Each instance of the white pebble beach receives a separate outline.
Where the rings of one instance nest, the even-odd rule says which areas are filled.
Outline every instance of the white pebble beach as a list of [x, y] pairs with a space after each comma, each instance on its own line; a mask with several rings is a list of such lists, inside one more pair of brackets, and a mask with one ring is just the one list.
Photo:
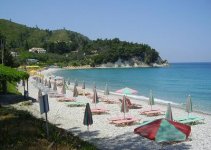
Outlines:
[[[58, 102], [56, 98], [49, 98], [49, 104], [50, 110], [48, 113], [48, 120], [59, 127], [71, 132], [79, 137], [84, 140], [94, 144], [97, 148], [102, 149], [125, 149], [150, 150], [165, 149], [174, 150], [172, 149], [183, 150], [187, 149], [194, 150], [210, 150], [211, 144], [211, 116], [205, 113], [193, 112], [191, 114], [205, 118], [204, 123], [191, 126], [191, 134], [188, 140], [183, 142], [172, 144], [160, 144], [140, 136], [141, 135], [134, 134], [134, 129], [140, 126], [138, 123], [130, 126], [118, 127], [113, 124], [110, 124], [108, 119], [114, 117], [119, 116], [123, 116], [123, 113], [120, 112], [120, 104], [107, 104], [104, 102], [99, 102], [96, 106], [105, 108], [110, 111], [108, 113], [99, 115], [93, 115], [93, 124], [89, 128], [89, 133], [87, 127], [83, 125], [83, 119], [84, 115], [85, 107], [67, 107], [67, 103], [66, 105], [65, 102]], [[44, 118], [44, 115], [40, 115], [40, 107], [38, 102], [34, 102], [33, 105], [24, 106], [17, 104], [14, 105], [17, 109], [26, 110], [30, 112], [38, 118]], [[139, 112], [141, 109], [130, 109], [126, 115], [131, 115], [135, 117], [140, 119], [140, 122], [157, 118], [163, 118], [164, 115], [153, 117], [148, 117], [144, 115], [140, 115]], [[38, 89], [32, 84], [33, 80], [30, 76], [29, 83], [29, 96], [37, 100], [38, 94]], [[183, 109], [172, 106], [173, 117], [180, 117], [188, 114]], [[82, 101], [90, 103], [91, 108], [94, 108], [95, 106], [92, 102], [92, 100], [84, 96], [79, 96], [75, 99]], [[150, 107], [146, 101], [132, 99], [130, 100], [134, 103], [140, 104], [144, 107], [142, 109], [146, 109]], [[163, 104], [155, 104], [152, 108], [158, 108], [166, 112], [167, 106]], [[117, 101], [123, 96], [115, 95], [108, 95], [109, 99], [112, 99]], [[42, 74], [46, 75], [54, 72], [53, 68], [42, 72]], [[66, 96], [72, 97], [72, 91], [68, 90]], [[19, 85], [19, 91], [23, 93], [23, 87]], [[85, 89], [91, 93], [92, 93], [92, 89]], [[98, 92], [98, 95], [103, 95], [103, 93]], [[62, 91], [60, 89], [58, 87], [58, 92]], [[71, 85], [70, 88], [74, 88]], [[81, 85], [79, 85], [80, 90]]]

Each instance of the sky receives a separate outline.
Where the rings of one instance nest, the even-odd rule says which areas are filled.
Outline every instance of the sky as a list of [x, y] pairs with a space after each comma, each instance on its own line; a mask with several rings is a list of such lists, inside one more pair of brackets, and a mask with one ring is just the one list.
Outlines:
[[153, 48], [157, 50], [162, 58], [166, 59], [170, 62], [211, 62], [211, 0], [1, 0], [0, 19], [11, 19], [12, 21], [32, 27], [37, 26], [42, 29], [51, 29], [51, 30], [64, 28], [81, 33], [93, 40], [99, 38], [106, 39], [118, 38], [123, 41], [127, 41], [137, 43], [144, 43], [149, 45]]

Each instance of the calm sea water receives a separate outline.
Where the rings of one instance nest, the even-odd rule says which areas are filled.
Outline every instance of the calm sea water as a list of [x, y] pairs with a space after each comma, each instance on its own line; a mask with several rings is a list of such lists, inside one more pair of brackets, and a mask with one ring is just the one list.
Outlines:
[[211, 63], [175, 63], [169, 65], [171, 66], [164, 68], [125, 68], [103, 69], [74, 70], [64, 70], [56, 72], [55, 74], [69, 79], [73, 82], [77, 79], [79, 83], [84, 80], [86, 82], [86, 86], [93, 87], [93, 83], [95, 82], [98, 89], [104, 89], [106, 83], [108, 83], [110, 91], [114, 91], [124, 87], [128, 87], [134, 89], [138, 91], [138, 95], [149, 97], [150, 90], [152, 90], [155, 98], [164, 101], [168, 101], [173, 102], [179, 104], [184, 104], [186, 100], [188, 95], [191, 95], [194, 109], [207, 112], [211, 112]]

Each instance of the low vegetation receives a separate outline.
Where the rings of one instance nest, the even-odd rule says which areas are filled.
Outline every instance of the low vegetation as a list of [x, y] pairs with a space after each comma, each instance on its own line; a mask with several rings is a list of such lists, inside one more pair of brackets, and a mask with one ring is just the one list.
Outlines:
[[94, 150], [97, 148], [87, 142], [83, 141], [77, 137], [70, 133], [51, 124], [49, 124], [49, 128], [50, 134], [48, 139], [46, 138], [45, 127], [45, 123], [43, 120], [35, 118], [29, 113], [25, 111], [17, 110], [13, 108], [9, 107], [0, 107], [0, 134], [1, 132], [0, 141], [0, 148], [1, 150], [12, 149], [28, 149], [35, 150], [33, 149], [45, 150], [49, 148], [50, 149], [69, 150], [69, 149]]

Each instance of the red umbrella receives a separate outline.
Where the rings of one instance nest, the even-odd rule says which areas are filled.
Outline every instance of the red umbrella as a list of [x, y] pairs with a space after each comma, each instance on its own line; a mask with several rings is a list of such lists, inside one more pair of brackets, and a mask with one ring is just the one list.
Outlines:
[[191, 127], [187, 125], [173, 121], [166, 119], [159, 119], [152, 121], [142, 125], [134, 130], [134, 133], [138, 134], [151, 140], [155, 140], [157, 142], [168, 142], [179, 141], [183, 141], [187, 139], [191, 131]]

